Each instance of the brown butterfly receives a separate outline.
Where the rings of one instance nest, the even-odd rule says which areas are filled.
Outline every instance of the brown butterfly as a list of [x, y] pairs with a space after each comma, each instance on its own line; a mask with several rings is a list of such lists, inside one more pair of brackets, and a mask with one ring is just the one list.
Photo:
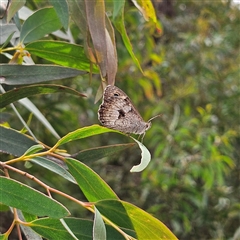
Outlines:
[[108, 128], [114, 129], [126, 133], [140, 134], [144, 134], [151, 126], [151, 120], [152, 120], [160, 115], [158, 115], [152, 118], [146, 123], [141, 116], [132, 103], [130, 99], [122, 90], [115, 86], [108, 85], [104, 91], [102, 104], [100, 106], [98, 112], [98, 118], [102, 125]]

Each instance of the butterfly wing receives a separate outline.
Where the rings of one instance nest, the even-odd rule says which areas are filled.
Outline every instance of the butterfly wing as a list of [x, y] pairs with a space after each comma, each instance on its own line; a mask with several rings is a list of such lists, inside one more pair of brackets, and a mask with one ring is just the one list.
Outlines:
[[127, 95], [121, 90], [115, 86], [108, 85], [105, 90], [103, 96], [103, 101], [99, 108], [98, 114], [99, 120], [102, 124], [104, 126], [109, 128], [114, 129], [127, 133], [143, 134], [150, 126], [150, 123], [146, 123], [138, 112], [133, 105], [131, 101]]

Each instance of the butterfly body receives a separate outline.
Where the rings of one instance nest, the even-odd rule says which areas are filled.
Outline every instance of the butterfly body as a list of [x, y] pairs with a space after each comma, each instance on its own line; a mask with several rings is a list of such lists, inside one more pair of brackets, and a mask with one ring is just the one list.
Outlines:
[[98, 112], [98, 117], [103, 126], [113, 129], [118, 130], [125, 133], [144, 134], [151, 126], [151, 122], [145, 122], [141, 116], [135, 108], [130, 99], [122, 90], [115, 86], [108, 85], [104, 91], [102, 104], [100, 106]]

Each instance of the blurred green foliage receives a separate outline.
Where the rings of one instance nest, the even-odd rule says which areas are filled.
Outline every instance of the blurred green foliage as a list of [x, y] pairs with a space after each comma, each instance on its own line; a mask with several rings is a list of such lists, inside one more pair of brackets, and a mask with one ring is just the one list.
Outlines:
[[[151, 148], [153, 156], [151, 164], [143, 173], [138, 183], [134, 185], [135, 189], [130, 198], [136, 197], [136, 203], [166, 223], [180, 239], [239, 239], [240, 207], [239, 184], [239, 124], [240, 120], [239, 111], [240, 95], [239, 82], [240, 78], [239, 65], [239, 26], [240, 22], [239, 13], [239, 6], [234, 5], [231, 1], [222, 2], [198, 1], [174, 1], [170, 7], [172, 12], [171, 17], [164, 12], [164, 3], [157, 5], [159, 18], [165, 30], [161, 37], [154, 37], [148, 24], [142, 24], [135, 13], [126, 15], [126, 21], [130, 22], [128, 30], [135, 51], [147, 74], [144, 78], [124, 55], [125, 59], [119, 61], [120, 65], [118, 77], [120, 81], [119, 85], [129, 93], [141, 113], [145, 113], [145, 119], [162, 112], [162, 118], [154, 121], [144, 140], [146, 145]], [[156, 75], [160, 81], [161, 91], [157, 92], [155, 83]], [[127, 180], [126, 189], [134, 188]], [[129, 181], [135, 179], [130, 177]]]

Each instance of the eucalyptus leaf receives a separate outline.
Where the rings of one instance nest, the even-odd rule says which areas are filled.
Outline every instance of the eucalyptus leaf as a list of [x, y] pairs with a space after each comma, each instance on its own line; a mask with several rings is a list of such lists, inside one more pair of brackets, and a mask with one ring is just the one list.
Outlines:
[[37, 40], [45, 36], [45, 35], [55, 31], [61, 28], [61, 23], [58, 17], [54, 8], [50, 7], [49, 8], [45, 8], [38, 10], [31, 15], [31, 16], [27, 18], [22, 27], [20, 37], [20, 41], [24, 43], [25, 43]]
[[0, 191], [1, 193], [0, 198], [0, 202], [6, 205], [17, 208], [23, 211], [40, 216], [48, 216], [54, 218], [61, 218], [66, 216], [70, 214], [68, 210], [61, 204], [51, 198], [48, 197], [42, 193], [22, 183], [15, 180], [3, 177], [0, 177]]
[[47, 81], [56, 80], [67, 78], [74, 77], [81, 74], [85, 74], [87, 72], [85, 72], [75, 69], [64, 67], [53, 65], [20, 65], [0, 64], [0, 70], [1, 74], [0, 81], [1, 84], [15, 85], [30, 84], [35, 84], [41, 82]]

